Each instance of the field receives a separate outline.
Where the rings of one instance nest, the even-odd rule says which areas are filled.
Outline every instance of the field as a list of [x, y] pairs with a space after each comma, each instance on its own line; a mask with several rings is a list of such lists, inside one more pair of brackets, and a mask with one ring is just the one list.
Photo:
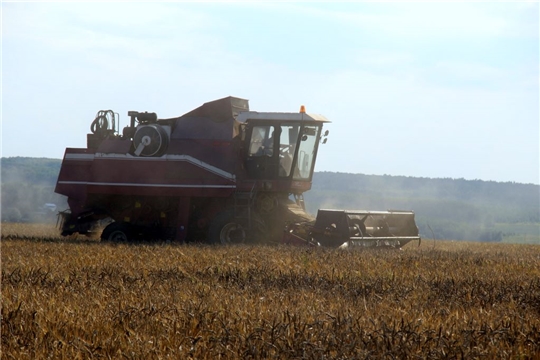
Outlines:
[[60, 239], [53, 228], [3, 223], [1, 246], [2, 289], [1, 331], [2, 359], [77, 358], [159, 359], [274, 358], [371, 358], [473, 358], [540, 359], [540, 245], [491, 244], [441, 241], [407, 245], [402, 251], [341, 251], [332, 249], [255, 246], [216, 247], [160, 243], [131, 245], [105, 244], [86, 238]]

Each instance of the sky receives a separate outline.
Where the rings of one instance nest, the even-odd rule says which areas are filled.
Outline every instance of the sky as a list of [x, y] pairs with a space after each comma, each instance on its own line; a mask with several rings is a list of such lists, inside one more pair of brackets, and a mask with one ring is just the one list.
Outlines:
[[232, 96], [248, 99], [252, 111], [296, 112], [304, 104], [308, 113], [322, 114], [330, 120], [328, 142], [320, 148], [315, 170], [354, 173], [440, 178], [457, 178], [540, 184], [539, 71], [539, 2], [477, 2], [473, 3], [425, 2], [214, 2], [196, 3], [174, 2], [13, 2], [2, 2], [2, 136], [1, 156], [62, 158], [66, 147], [86, 147], [86, 135], [98, 109], [112, 109], [120, 114], [121, 127], [127, 125], [129, 110], [156, 112], [160, 118], [177, 117], [211, 100]]

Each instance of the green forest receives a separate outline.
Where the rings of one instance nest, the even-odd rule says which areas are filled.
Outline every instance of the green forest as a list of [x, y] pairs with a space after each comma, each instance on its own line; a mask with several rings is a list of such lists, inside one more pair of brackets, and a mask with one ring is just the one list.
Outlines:
[[[413, 210], [416, 215], [416, 221], [423, 239], [445, 239], [501, 242], [540, 243], [540, 185], [457, 179], [437, 179], [383, 175], [372, 175], [326, 172], [315, 172], [312, 189], [304, 194], [308, 212], [315, 214], [319, 208], [366, 210]], [[56, 212], [67, 209], [66, 197], [53, 193], [62, 160], [55, 159], [13, 157], [1, 159], [1, 197], [2, 221], [27, 222], [56, 221]], [[55, 211], [44, 204], [56, 204]]]

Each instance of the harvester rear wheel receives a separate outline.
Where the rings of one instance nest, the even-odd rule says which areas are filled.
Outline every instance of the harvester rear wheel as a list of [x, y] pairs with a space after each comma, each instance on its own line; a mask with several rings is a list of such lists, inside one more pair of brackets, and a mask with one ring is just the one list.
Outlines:
[[223, 245], [232, 244], [244, 243], [246, 239], [246, 229], [239, 220], [235, 218], [232, 212], [226, 211], [215, 216], [210, 225], [208, 233], [208, 239], [210, 243]]
[[103, 231], [101, 237], [101, 241], [120, 242], [128, 242], [132, 237], [132, 233], [131, 228], [128, 223], [118, 222], [113, 222], [106, 227]]

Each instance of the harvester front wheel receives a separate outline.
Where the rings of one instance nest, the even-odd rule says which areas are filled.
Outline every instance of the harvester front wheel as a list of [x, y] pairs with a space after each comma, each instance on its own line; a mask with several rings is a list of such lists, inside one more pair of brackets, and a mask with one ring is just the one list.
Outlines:
[[215, 217], [210, 225], [208, 233], [208, 238], [210, 243], [226, 245], [229, 244], [236, 244], [245, 242], [246, 238], [246, 229], [241, 223], [241, 222], [234, 218], [232, 212], [222, 212]]
[[101, 237], [101, 241], [120, 242], [127, 242], [131, 240], [132, 234], [131, 228], [130, 228], [129, 224], [121, 222], [113, 222], [106, 227], [103, 231]]

